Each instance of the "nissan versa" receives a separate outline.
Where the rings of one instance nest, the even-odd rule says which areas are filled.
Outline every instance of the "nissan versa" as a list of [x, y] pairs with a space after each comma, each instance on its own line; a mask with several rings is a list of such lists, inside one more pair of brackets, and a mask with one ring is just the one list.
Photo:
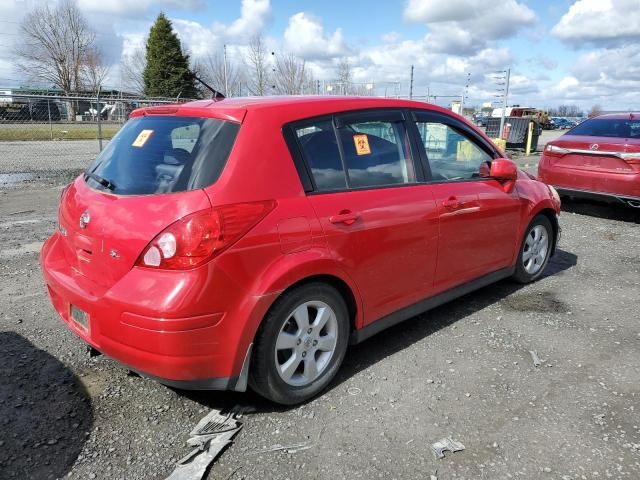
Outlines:
[[295, 404], [316, 395], [327, 386], [339, 368], [349, 344], [361, 342], [377, 332], [435, 306], [509, 276], [524, 284], [540, 277], [558, 241], [560, 201], [554, 189], [516, 168], [483, 134], [460, 117], [438, 107], [418, 102], [391, 99], [312, 97], [271, 97], [198, 102], [137, 110], [90, 167], [61, 193], [58, 228], [42, 247], [41, 263], [51, 302], [68, 327], [92, 347], [144, 375], [176, 388], [245, 390], [248, 386], [276, 403]]

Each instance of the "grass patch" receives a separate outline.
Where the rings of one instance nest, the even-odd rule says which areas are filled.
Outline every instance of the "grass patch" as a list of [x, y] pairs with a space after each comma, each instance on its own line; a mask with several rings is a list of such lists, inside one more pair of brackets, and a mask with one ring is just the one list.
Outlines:
[[[7, 125], [0, 125], [0, 141], [56, 140], [92, 140], [97, 139], [97, 126], [94, 124], [85, 126], [79, 125], [56, 125], [51, 129], [47, 126], [38, 125], [34, 126], [27, 125], [23, 126]], [[104, 125], [101, 127], [103, 139], [111, 139], [120, 128], [120, 125]]]

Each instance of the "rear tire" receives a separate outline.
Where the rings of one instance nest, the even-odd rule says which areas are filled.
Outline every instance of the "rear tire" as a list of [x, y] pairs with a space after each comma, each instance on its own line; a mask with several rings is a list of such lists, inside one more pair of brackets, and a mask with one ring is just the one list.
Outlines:
[[325, 389], [337, 372], [344, 358], [347, 349], [350, 326], [349, 316], [346, 304], [339, 292], [329, 285], [321, 282], [314, 282], [299, 286], [283, 294], [274, 304], [263, 320], [254, 343], [249, 383], [253, 390], [270, 400], [279, 404], [292, 405], [303, 402], [315, 396]]
[[536, 215], [527, 228], [520, 249], [513, 278], [516, 281], [524, 284], [532, 282], [539, 278], [543, 273], [551, 254], [554, 240], [554, 232], [551, 223], [547, 217], [543, 215]]

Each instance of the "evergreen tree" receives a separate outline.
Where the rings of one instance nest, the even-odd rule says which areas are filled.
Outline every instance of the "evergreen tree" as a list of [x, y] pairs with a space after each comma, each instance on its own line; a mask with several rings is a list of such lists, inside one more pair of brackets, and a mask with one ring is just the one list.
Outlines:
[[195, 86], [195, 80], [189, 66], [189, 55], [183, 52], [180, 41], [173, 31], [171, 22], [161, 11], [151, 29], [146, 45], [146, 66], [143, 73], [144, 81], [144, 93], [148, 96], [175, 97], [188, 98], [198, 98], [198, 92]]

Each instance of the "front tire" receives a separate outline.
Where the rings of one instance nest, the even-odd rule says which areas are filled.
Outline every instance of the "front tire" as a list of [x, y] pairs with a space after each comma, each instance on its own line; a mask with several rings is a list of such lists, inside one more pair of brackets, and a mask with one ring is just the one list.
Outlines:
[[347, 349], [350, 323], [348, 311], [344, 300], [337, 290], [325, 283], [313, 282], [295, 288], [283, 294], [274, 304], [266, 316], [258, 332], [254, 345], [249, 383], [256, 392], [274, 402], [287, 405], [294, 405], [310, 399], [325, 389], [337, 372], [344, 358]]
[[517, 282], [525, 284], [532, 282], [539, 278], [542, 274], [549, 260], [553, 246], [553, 228], [548, 218], [543, 215], [537, 215], [528, 226], [520, 248], [515, 271], [513, 277]]

